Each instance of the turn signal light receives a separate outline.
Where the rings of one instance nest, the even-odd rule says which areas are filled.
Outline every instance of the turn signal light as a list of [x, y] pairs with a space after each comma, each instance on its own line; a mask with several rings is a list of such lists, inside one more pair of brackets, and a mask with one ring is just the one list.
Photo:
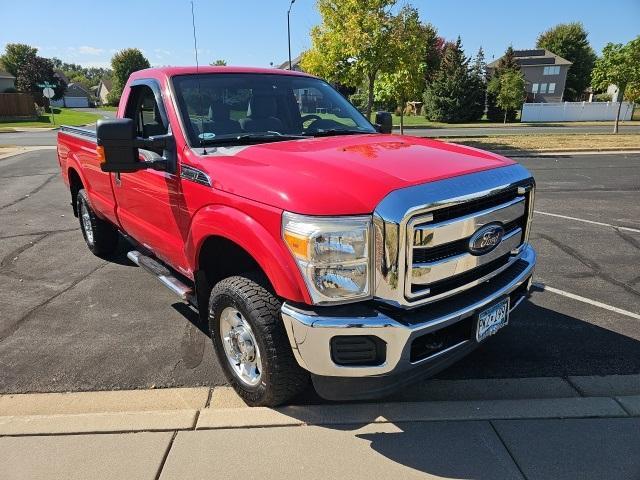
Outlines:
[[309, 238], [298, 235], [294, 233], [285, 231], [283, 236], [285, 241], [289, 247], [292, 253], [299, 258], [307, 260], [309, 256]]
[[106, 160], [104, 148], [103, 146], [97, 146], [96, 148], [96, 152], [99, 162], [101, 165], [106, 163]]

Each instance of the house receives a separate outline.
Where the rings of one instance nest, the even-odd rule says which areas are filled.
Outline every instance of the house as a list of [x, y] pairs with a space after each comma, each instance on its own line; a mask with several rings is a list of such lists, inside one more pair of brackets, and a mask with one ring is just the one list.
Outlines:
[[[291, 70], [298, 71], [303, 71], [300, 64], [301, 60], [301, 55], [295, 57], [291, 62], [292, 67]], [[287, 60], [281, 64], [277, 67], [278, 69], [289, 70], [289, 61]]]
[[620, 93], [619, 89], [617, 85], [613, 84], [609, 85], [606, 92], [610, 97], [612, 102], [617, 102], [622, 101], [622, 98], [620, 98]]
[[111, 79], [105, 78], [100, 81], [100, 82], [96, 89], [95, 96], [101, 105], [106, 105], [108, 102], [107, 97], [112, 88], [112, 83]]
[[15, 77], [9, 73], [5, 71], [0, 70], [0, 93], [7, 91], [5, 90], [15, 89]]
[[69, 83], [64, 95], [61, 99], [53, 100], [50, 102], [52, 106], [74, 108], [85, 108], [90, 106], [90, 100], [91, 96], [89, 91], [79, 83]]
[[[520, 66], [526, 82], [527, 102], [537, 102], [542, 103], [562, 101], [568, 71], [572, 63], [548, 50], [544, 49], [533, 49], [529, 50], [514, 50], [515, 62]], [[488, 73], [492, 74], [502, 57], [486, 65]]]

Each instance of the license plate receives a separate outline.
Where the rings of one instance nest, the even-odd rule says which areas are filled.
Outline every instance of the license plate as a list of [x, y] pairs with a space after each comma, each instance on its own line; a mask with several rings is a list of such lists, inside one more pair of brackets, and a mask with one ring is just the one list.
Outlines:
[[480, 342], [494, 334], [500, 329], [508, 324], [509, 308], [509, 299], [508, 297], [503, 300], [482, 311], [478, 314], [478, 318], [476, 336], [477, 341]]

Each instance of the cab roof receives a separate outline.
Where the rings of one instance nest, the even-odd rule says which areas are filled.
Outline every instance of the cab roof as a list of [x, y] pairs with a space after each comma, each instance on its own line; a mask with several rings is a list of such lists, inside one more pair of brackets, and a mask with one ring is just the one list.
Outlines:
[[136, 71], [131, 76], [132, 79], [153, 76], [162, 76], [171, 77], [179, 75], [201, 74], [234, 73], [273, 74], [297, 76], [312, 77], [312, 76], [303, 72], [273, 68], [244, 67], [230, 66], [183, 66], [179, 67], [171, 66], [165, 67], [157, 67]]

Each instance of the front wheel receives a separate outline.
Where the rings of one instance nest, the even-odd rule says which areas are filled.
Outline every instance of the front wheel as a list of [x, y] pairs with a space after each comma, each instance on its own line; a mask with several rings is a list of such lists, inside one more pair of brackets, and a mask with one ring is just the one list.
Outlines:
[[212, 290], [209, 307], [209, 326], [216, 353], [229, 382], [240, 396], [251, 406], [275, 406], [285, 402], [304, 390], [308, 383], [308, 373], [298, 365], [293, 355], [280, 315], [280, 301], [261, 285], [246, 277], [234, 276], [220, 281]]

